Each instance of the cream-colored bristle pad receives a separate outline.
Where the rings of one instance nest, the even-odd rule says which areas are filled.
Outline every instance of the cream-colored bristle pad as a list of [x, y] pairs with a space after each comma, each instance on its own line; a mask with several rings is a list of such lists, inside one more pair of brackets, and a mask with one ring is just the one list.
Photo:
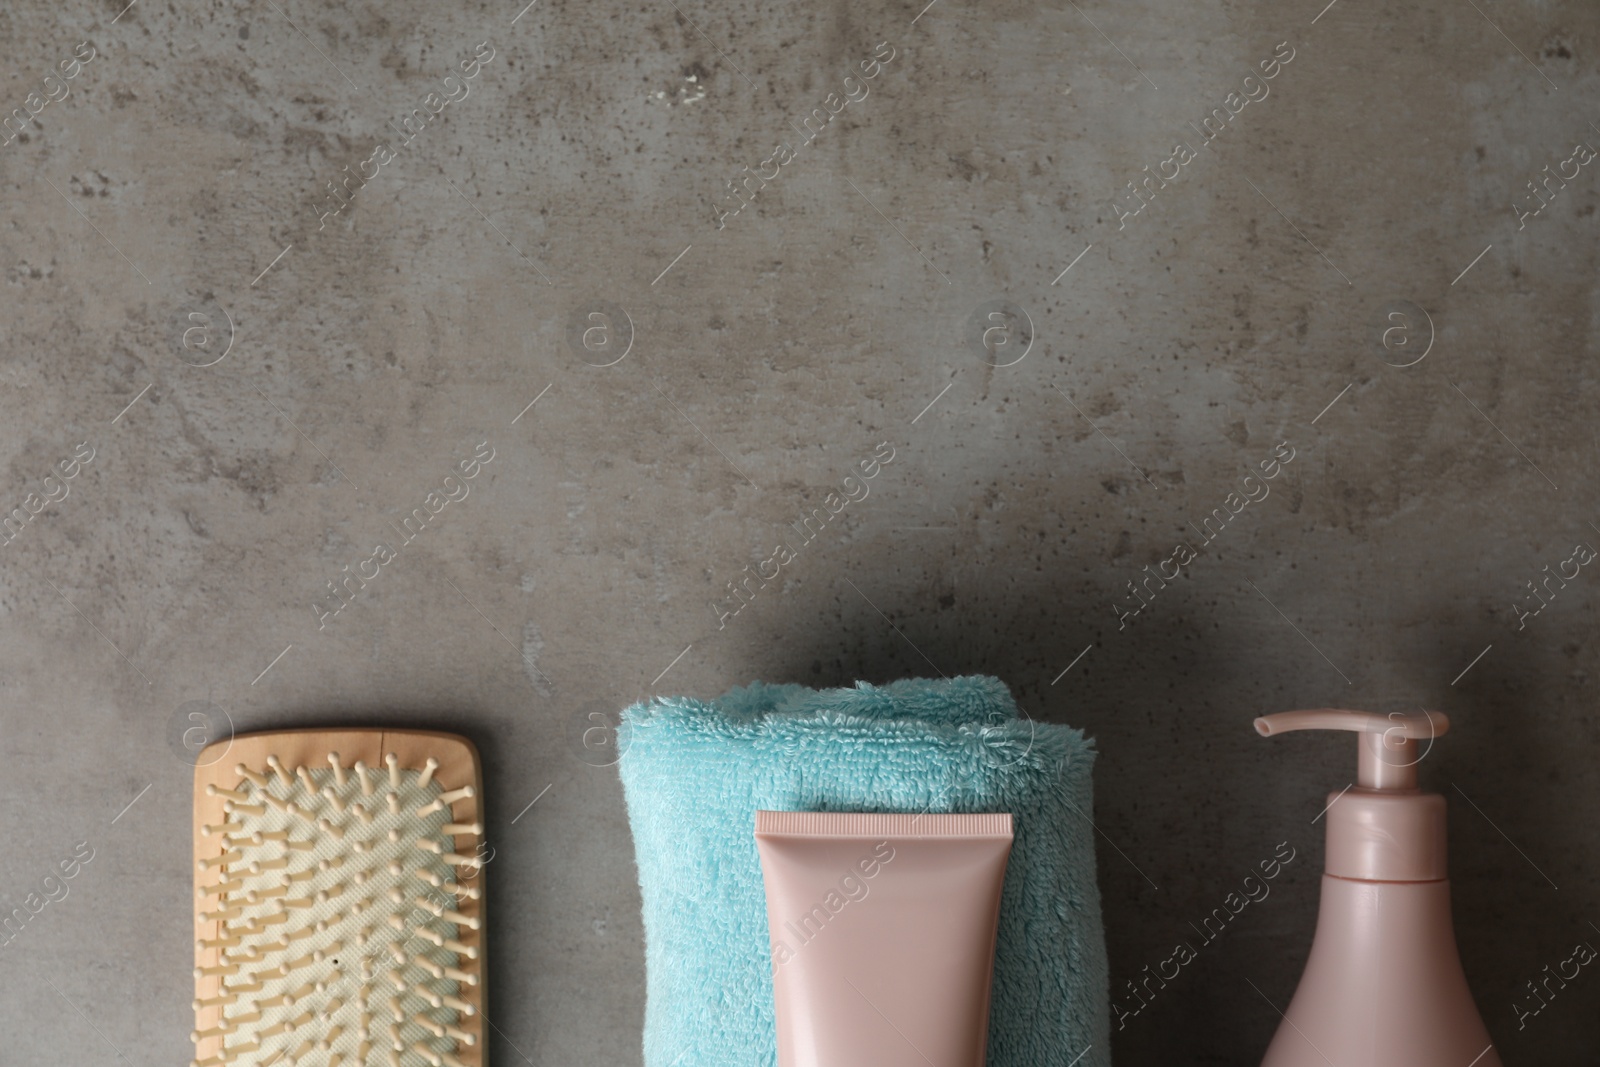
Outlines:
[[482, 1011], [485, 1001], [481, 770], [476, 752], [463, 737], [425, 732], [353, 730], [258, 733], [222, 742], [200, 753], [195, 783], [196, 931], [195, 1067], [487, 1067]]

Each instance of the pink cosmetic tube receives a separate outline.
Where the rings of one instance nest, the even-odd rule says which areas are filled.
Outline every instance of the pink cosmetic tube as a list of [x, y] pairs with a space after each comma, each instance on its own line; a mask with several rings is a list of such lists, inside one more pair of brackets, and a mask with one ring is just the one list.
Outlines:
[[758, 811], [754, 830], [765, 883], [772, 959], [779, 1067], [982, 1067], [985, 1057], [995, 946], [1002, 887], [1013, 838], [1011, 814], [889, 814]]

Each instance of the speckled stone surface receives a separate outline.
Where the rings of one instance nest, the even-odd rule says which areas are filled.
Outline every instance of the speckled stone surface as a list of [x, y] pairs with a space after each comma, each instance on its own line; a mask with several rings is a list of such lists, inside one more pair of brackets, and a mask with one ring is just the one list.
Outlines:
[[25, 911], [0, 944], [0, 1025], [6, 1062], [173, 1064], [190, 1056], [190, 753], [220, 731], [387, 722], [467, 733], [484, 753], [490, 869], [492, 1060], [502, 1064], [638, 1065], [643, 986], [639, 898], [609, 729], [618, 708], [656, 692], [709, 696], [756, 678], [819, 685], [981, 671], [1007, 680], [1030, 715], [1083, 728], [1096, 739], [1098, 854], [1117, 1002], [1285, 842], [1297, 857], [1113, 1037], [1119, 1065], [1255, 1063], [1292, 992], [1314, 924], [1324, 803], [1354, 771], [1349, 739], [1255, 736], [1252, 716], [1295, 707], [1441, 708], [1455, 721], [1421, 772], [1450, 801], [1456, 924], [1472, 986], [1506, 1063], [1588, 1064], [1600, 1039], [1600, 979], [1585, 972], [1539, 1003], [1526, 986], [1600, 936], [1594, 547], [1600, 547], [1594, 270], [1600, 14], [1575, 2], [1021, 3], [650, 4], [22, 1], [0, 10], [0, 411], [0, 904]]

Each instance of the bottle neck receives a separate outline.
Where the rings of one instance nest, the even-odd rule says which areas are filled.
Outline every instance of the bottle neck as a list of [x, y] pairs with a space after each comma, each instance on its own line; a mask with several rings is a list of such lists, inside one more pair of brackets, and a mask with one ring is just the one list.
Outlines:
[[1327, 818], [1325, 873], [1353, 880], [1387, 882], [1416, 882], [1446, 880], [1446, 803], [1442, 795], [1356, 787], [1330, 796]]

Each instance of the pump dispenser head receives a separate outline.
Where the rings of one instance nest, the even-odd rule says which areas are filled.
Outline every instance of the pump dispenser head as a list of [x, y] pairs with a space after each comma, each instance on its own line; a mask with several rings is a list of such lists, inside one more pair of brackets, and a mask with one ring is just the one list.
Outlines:
[[1402, 716], [1330, 708], [1279, 713], [1255, 719], [1255, 728], [1263, 737], [1298, 730], [1338, 730], [1358, 733], [1358, 775], [1354, 785], [1328, 798], [1325, 873], [1341, 877], [1373, 881], [1426, 881], [1446, 879], [1446, 805], [1442, 795], [1421, 793], [1417, 785], [1417, 765], [1437, 738], [1449, 729], [1448, 717], [1436, 711]]
[[1416, 766], [1449, 727], [1448, 717], [1436, 711], [1402, 715], [1318, 708], [1267, 715], [1253, 721], [1262, 737], [1300, 730], [1334, 730], [1358, 733], [1358, 781], [1329, 794], [1326, 807], [1326, 862], [1316, 933], [1301, 981], [1261, 1067], [1500, 1067], [1501, 1062], [1474, 1004], [1463, 973], [1452, 930], [1446, 863], [1446, 798], [1418, 789]]
[[1417, 741], [1425, 739], [1430, 743], [1448, 731], [1450, 722], [1444, 713], [1425, 711], [1415, 715], [1389, 714], [1337, 709], [1315, 709], [1278, 713], [1257, 718], [1254, 722], [1255, 730], [1264, 737], [1300, 730], [1335, 730], [1361, 733], [1359, 744], [1358, 785], [1364, 789], [1402, 791], [1416, 791], [1416, 765], [1427, 753], [1426, 747], [1419, 755]]

